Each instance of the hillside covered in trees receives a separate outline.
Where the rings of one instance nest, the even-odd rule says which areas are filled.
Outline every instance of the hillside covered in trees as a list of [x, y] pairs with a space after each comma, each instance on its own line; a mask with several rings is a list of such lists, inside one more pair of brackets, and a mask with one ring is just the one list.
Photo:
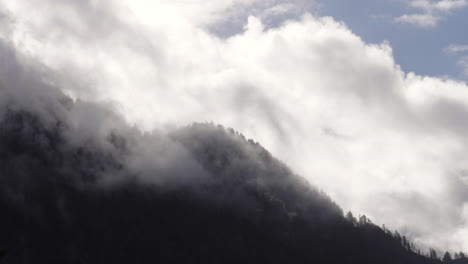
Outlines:
[[[0, 258], [6, 263], [269, 263], [405, 263], [410, 264], [468, 263], [463, 253], [457, 254], [455, 261], [449, 253], [439, 257], [434, 250], [422, 253], [403, 235], [375, 225], [365, 216], [354, 217], [350, 212], [346, 214], [325, 194], [295, 174], [260, 145], [233, 130], [209, 124], [196, 124], [176, 130], [168, 134], [142, 133], [132, 128], [113, 128], [102, 134], [77, 135], [80, 128], [64, 115], [51, 115], [46, 119], [30, 112], [9, 108], [2, 112], [0, 124]], [[80, 102], [63, 101], [64, 113], [80, 107]]]

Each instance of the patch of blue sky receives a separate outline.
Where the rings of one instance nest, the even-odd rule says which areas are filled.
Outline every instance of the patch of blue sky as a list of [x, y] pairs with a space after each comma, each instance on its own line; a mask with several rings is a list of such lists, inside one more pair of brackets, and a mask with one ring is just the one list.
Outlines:
[[[356, 34], [369, 43], [380, 43], [387, 40], [392, 46], [396, 63], [400, 65], [405, 72], [415, 72], [416, 74], [450, 78], [459, 80], [468, 81], [468, 77], [463, 60], [468, 54], [468, 50], [463, 50], [456, 52], [448, 52], [447, 48], [451, 45], [468, 45], [468, 6], [455, 8], [447, 12], [430, 12], [438, 19], [434, 25], [426, 25], [398, 22], [396, 18], [406, 15], [422, 15], [427, 14], [427, 10], [409, 5], [410, 1], [384, 0], [355, 0], [351, 1], [341, 0], [328, 0], [321, 2], [320, 15], [331, 16], [335, 19], [343, 22]], [[419, 1], [435, 5], [438, 1]], [[461, 4], [466, 1], [456, 1]]]

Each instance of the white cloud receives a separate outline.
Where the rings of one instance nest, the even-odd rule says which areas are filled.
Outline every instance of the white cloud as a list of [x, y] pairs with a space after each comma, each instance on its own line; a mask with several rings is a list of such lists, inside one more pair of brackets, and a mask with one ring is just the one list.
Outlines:
[[457, 63], [460, 67], [462, 67], [463, 74], [468, 77], [468, 56], [464, 56], [460, 58]]
[[267, 19], [271, 17], [284, 16], [282, 15], [296, 14], [302, 10], [300, 9], [299, 9], [297, 5], [289, 3], [282, 3], [284, 4], [279, 4], [271, 7], [267, 9], [262, 12], [260, 17], [264, 18], [262, 19]]
[[431, 14], [425, 13], [427, 14], [409, 14], [403, 15], [394, 19], [395, 22], [406, 24], [411, 24], [416, 25], [422, 27], [432, 27], [436, 25], [440, 19], [440, 17]]
[[444, 0], [433, 2], [434, 1], [424, 0], [413, 0], [415, 1], [410, 1], [409, 5], [412, 7], [421, 9], [427, 12], [448, 12], [457, 9], [463, 8], [467, 6], [468, 6], [468, 1], [464, 0]]
[[[452, 44], [450, 45], [444, 49], [444, 51], [450, 54], [462, 54], [468, 52], [468, 45], [460, 45]], [[459, 56], [457, 63], [458, 66], [461, 67], [462, 73], [464, 76], [468, 76], [468, 56], [464, 55], [460, 57]]]
[[[263, 5], [265, 13], [274, 6], [261, 1], [156, 1], [149, 5], [134, 1], [113, 1], [112, 5], [93, 1], [74, 1], [42, 0], [39, 8], [36, 1], [0, 1], [0, 5], [10, 12], [12, 29], [1, 33], [1, 38], [12, 42], [20, 53], [36, 58], [56, 72], [63, 88], [76, 97], [98, 102], [111, 101], [128, 121], [146, 130], [189, 123], [193, 121], [211, 121], [235, 128], [260, 142], [299, 173], [328, 192], [345, 208], [368, 214], [378, 223], [405, 230], [421, 244], [456, 250], [468, 249], [466, 217], [467, 191], [463, 173], [468, 170], [466, 159], [468, 147], [466, 118], [468, 114], [468, 87], [464, 83], [404, 73], [394, 61], [389, 43], [374, 45], [365, 43], [345, 26], [331, 18], [308, 15], [273, 28], [267, 27], [255, 16], [250, 17], [244, 31], [225, 39], [216, 36], [206, 29], [223, 22], [224, 17], [236, 17], [234, 6]], [[247, 9], [240, 9], [243, 17]]]
[[454, 10], [463, 8], [468, 6], [468, 0], [442, 0], [438, 1], [422, 0], [412, 0], [407, 3], [409, 7], [415, 8], [423, 11], [423, 13], [405, 14], [394, 19], [395, 22], [407, 24], [411, 24], [422, 27], [432, 27], [436, 26], [439, 21], [445, 16], [449, 13]]
[[458, 53], [467, 52], [468, 50], [468, 45], [460, 45], [452, 44], [450, 45], [444, 49], [446, 52], [453, 53]]

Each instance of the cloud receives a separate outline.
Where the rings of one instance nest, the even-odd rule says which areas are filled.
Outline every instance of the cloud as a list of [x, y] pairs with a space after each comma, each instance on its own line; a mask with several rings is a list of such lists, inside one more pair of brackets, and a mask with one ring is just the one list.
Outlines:
[[[111, 4], [92, 1], [49, 1], [41, 1], [40, 7], [33, 1], [1, 1], [0, 5], [8, 18], [10, 30], [0, 30], [1, 38], [22, 56], [26, 56], [53, 73], [53, 83], [75, 98], [109, 105], [128, 122], [143, 131], [164, 130], [198, 121], [211, 121], [231, 127], [258, 141], [309, 181], [324, 189], [344, 208], [369, 215], [375, 222], [406, 231], [421, 245], [462, 250], [468, 249], [466, 207], [468, 200], [463, 173], [468, 170], [466, 160], [468, 127], [464, 125], [468, 109], [468, 95], [465, 83], [402, 72], [392, 55], [389, 43], [369, 44], [354, 34], [343, 24], [330, 17], [319, 17], [309, 14], [282, 18], [269, 25], [262, 21], [261, 14], [280, 14], [289, 8], [279, 8], [267, 1], [156, 1], [149, 4], [137, 1], [115, 1]], [[234, 31], [226, 22], [226, 18], [239, 18], [244, 27]], [[2, 80], [19, 70], [2, 62]], [[249, 12], [258, 14], [246, 19]]]
[[393, 20], [396, 22], [406, 24], [411, 24], [416, 25], [422, 27], [432, 27], [436, 25], [440, 19], [440, 17], [431, 14], [425, 13], [427, 14], [406, 14], [398, 17]]
[[433, 2], [434, 1], [424, 0], [416, 0], [411, 2], [410, 1], [409, 6], [421, 9], [427, 12], [448, 12], [454, 10], [463, 8], [467, 6], [468, 6], [468, 1], [464, 0], [444, 0]]
[[468, 56], [464, 56], [460, 58], [457, 63], [461, 68], [462, 66], [463, 74], [466, 76], [468, 76]]
[[[450, 54], [462, 54], [468, 52], [468, 45], [460, 45], [452, 44], [450, 45], [444, 49], [444, 51]], [[461, 66], [462, 72], [462, 73], [464, 76], [468, 76], [468, 56], [461, 56], [460, 58], [459, 56], [457, 63], [460, 68]]]
[[447, 52], [452, 53], [456, 53], [467, 52], [468, 50], [468, 45], [460, 45], [452, 44], [450, 45], [444, 49]]
[[439, 1], [421, 0], [412, 0], [407, 3], [409, 7], [422, 10], [424, 13], [406, 14], [395, 18], [394, 21], [398, 23], [408, 24], [412, 24], [421, 27], [432, 27], [436, 26], [439, 21], [452, 11], [463, 8], [468, 6], [468, 1], [464, 0], [443, 0]]
[[[1, 140], [8, 140], [10, 133], [24, 140], [25, 144], [33, 144], [31, 152], [37, 151], [47, 159], [52, 159], [54, 170], [59, 170], [71, 180], [75, 178], [78, 182], [83, 176], [79, 173], [98, 176], [103, 185], [117, 184], [135, 174], [137, 180], [166, 187], [190, 185], [207, 178], [208, 174], [180, 143], [174, 142], [164, 133], [155, 130], [150, 133], [142, 133], [135, 127], [128, 127], [121, 116], [117, 115], [112, 105], [105, 102], [97, 104], [85, 102], [79, 99], [73, 100], [56, 87], [57, 76], [44, 65], [24, 54], [19, 54], [12, 45], [0, 39], [0, 106]], [[25, 154], [22, 160], [25, 167], [37, 161]], [[2, 158], [16, 155], [4, 150], [10, 146], [2, 146]], [[15, 130], [19, 125], [21, 118], [27, 119], [23, 129]], [[82, 161], [77, 161], [80, 152], [86, 153]], [[47, 138], [51, 133], [55, 138]], [[48, 156], [43, 153], [52, 152]]]

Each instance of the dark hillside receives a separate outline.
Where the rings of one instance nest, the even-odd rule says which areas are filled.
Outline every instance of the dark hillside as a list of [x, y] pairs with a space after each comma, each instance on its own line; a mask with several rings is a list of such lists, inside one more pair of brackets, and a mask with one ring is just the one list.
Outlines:
[[[165, 144], [183, 146], [206, 173], [196, 184], [174, 184], [169, 188], [162, 183], [155, 184], [141, 179], [134, 163], [128, 162], [135, 153], [131, 143], [139, 140], [135, 133], [130, 140], [117, 132], [106, 138], [108, 147], [90, 144], [80, 146], [70, 143], [67, 135], [73, 132], [65, 122], [45, 123], [35, 114], [18, 111], [7, 111], [0, 122], [0, 249], [0, 258], [4, 257], [7, 263], [255, 263], [442, 263], [415, 253], [415, 249], [387, 231], [374, 225], [364, 217], [357, 220], [350, 216], [346, 218], [339, 207], [325, 195], [296, 175], [258, 144], [230, 129], [226, 130], [219, 126], [196, 124], [173, 132]], [[155, 170], [152, 177], [162, 177], [165, 172], [179, 171], [175, 167], [184, 165], [185, 160], [165, 164], [165, 170]], [[105, 184], [114, 176], [119, 179], [115, 184]], [[190, 174], [195, 172], [184, 168], [183, 173]], [[159, 156], [155, 154], [154, 159], [158, 163]], [[152, 172], [146, 167], [145, 174]]]

